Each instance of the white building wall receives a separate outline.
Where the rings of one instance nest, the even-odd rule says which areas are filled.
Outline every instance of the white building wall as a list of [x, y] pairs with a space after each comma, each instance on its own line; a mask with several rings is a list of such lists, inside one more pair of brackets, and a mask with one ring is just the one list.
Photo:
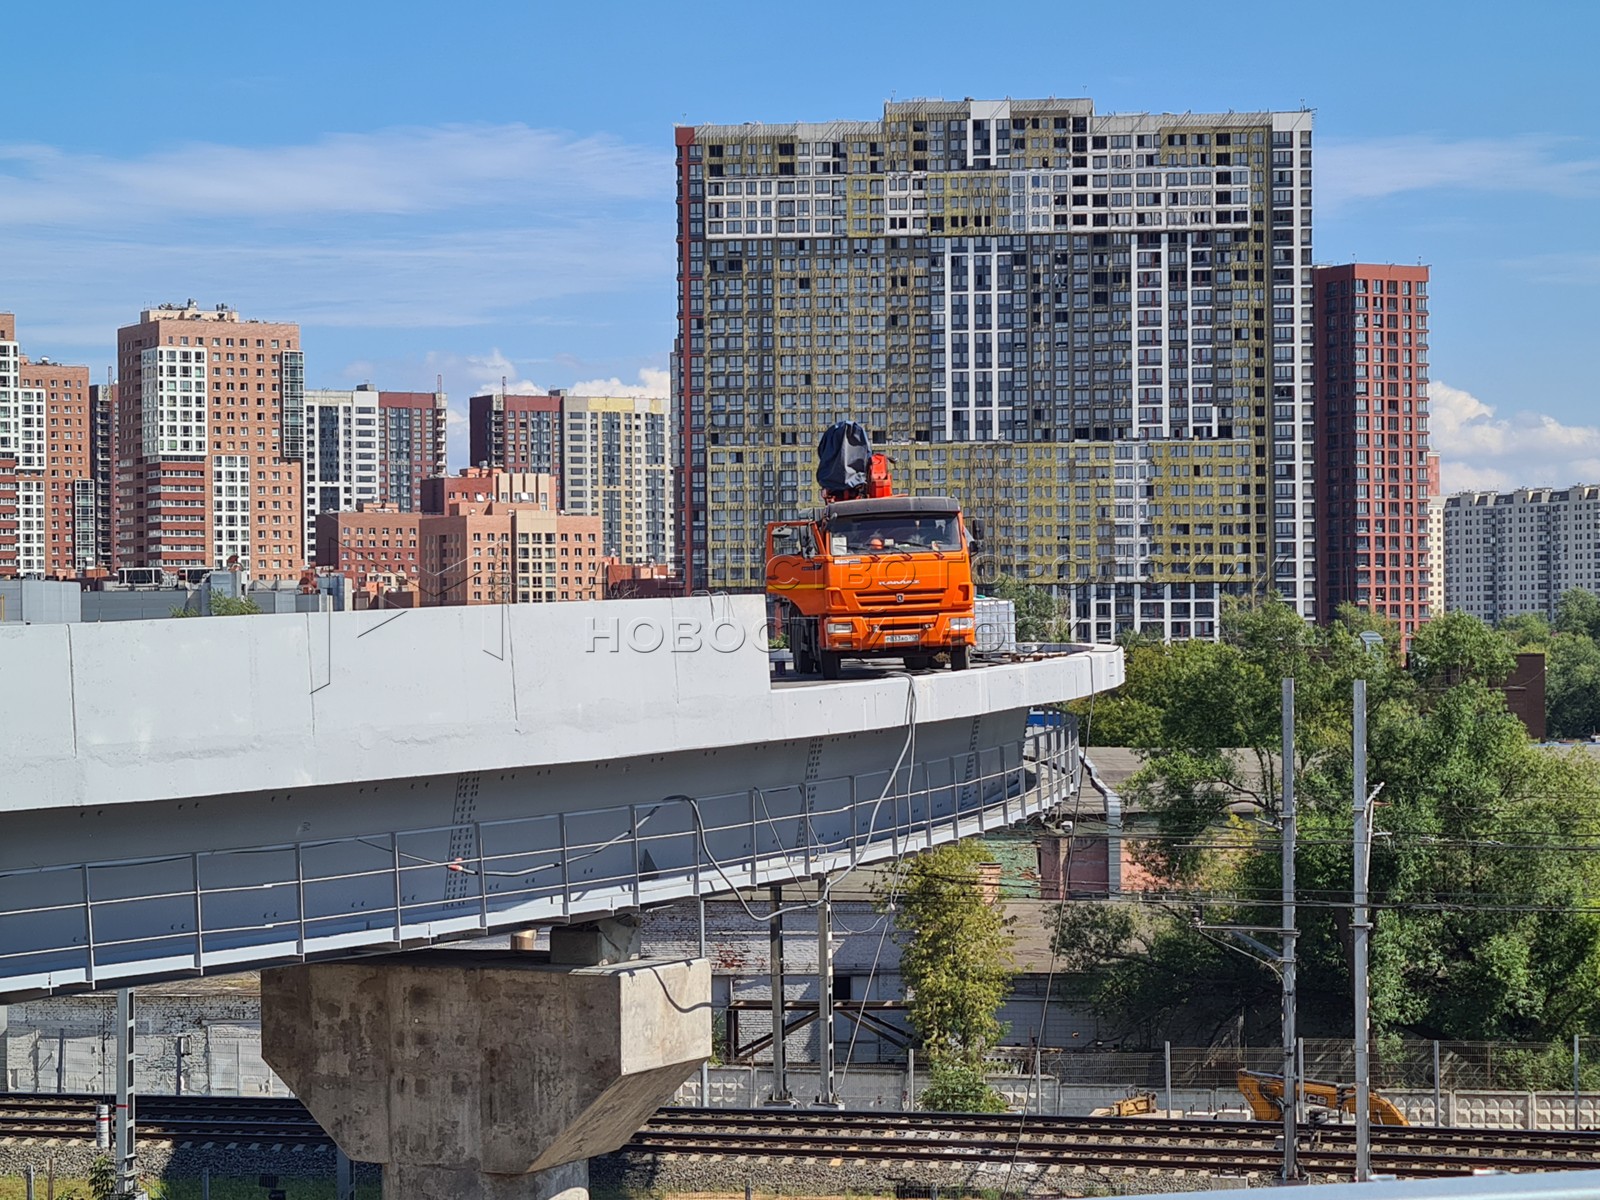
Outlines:
[[1494, 621], [1521, 613], [1541, 613], [1553, 619], [1561, 592], [1575, 588], [1600, 592], [1600, 485], [1583, 485], [1565, 489], [1537, 488], [1500, 493], [1470, 492], [1445, 498], [1440, 509], [1444, 555], [1444, 607]]
[[313, 554], [316, 542], [316, 518], [320, 513], [356, 511], [363, 503], [376, 503], [380, 496], [379, 427], [379, 391], [367, 389], [342, 390], [308, 389], [305, 393], [305, 430], [303, 504], [308, 557]]
[[669, 401], [659, 398], [563, 397], [561, 416], [561, 508], [569, 514], [601, 516], [605, 554], [628, 564], [670, 563], [674, 541], [671, 519]]

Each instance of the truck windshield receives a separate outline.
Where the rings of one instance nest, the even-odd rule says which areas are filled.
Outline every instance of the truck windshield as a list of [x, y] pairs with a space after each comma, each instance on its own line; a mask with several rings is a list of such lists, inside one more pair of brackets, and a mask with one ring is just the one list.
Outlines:
[[955, 551], [962, 548], [958, 517], [953, 514], [874, 514], [876, 515], [834, 519], [829, 526], [830, 551], [834, 554], [858, 554], [865, 555], [936, 551]]

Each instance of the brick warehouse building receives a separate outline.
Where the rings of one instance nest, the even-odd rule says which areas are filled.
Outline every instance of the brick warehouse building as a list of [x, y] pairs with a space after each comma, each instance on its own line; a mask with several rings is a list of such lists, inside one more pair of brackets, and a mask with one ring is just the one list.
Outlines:
[[1098, 114], [1088, 99], [887, 103], [880, 120], [809, 124], [684, 126], [677, 129], [679, 328], [673, 356], [679, 541], [690, 588], [757, 588], [762, 527], [815, 504], [813, 446], [835, 419], [858, 418], [883, 442], [907, 491], [953, 493], [998, 571], [1069, 590], [1079, 636], [1107, 640], [1125, 628], [1171, 637], [1215, 636], [1220, 596], [1278, 589], [1303, 615], [1315, 616], [1312, 375], [1312, 115], [1308, 112]]
[[1326, 620], [1344, 602], [1391, 617], [1408, 637], [1429, 615], [1434, 572], [1444, 568], [1430, 560], [1429, 501], [1437, 492], [1437, 461], [1428, 450], [1428, 267], [1350, 264], [1317, 268], [1313, 274], [1315, 324], [1318, 338], [1314, 380], [1319, 408], [1316, 460], [1318, 577], [1322, 590], [1321, 615]]
[[204, 311], [191, 302], [142, 311], [138, 323], [119, 328], [115, 566], [155, 566], [173, 573], [195, 568], [220, 568], [237, 561], [260, 580], [297, 580], [305, 564], [301, 461], [305, 452], [303, 353], [298, 324], [245, 320], [226, 306]]
[[69, 577], [99, 564], [96, 555], [98, 532], [93, 469], [88, 367], [59, 365], [45, 358], [31, 359], [22, 353], [13, 314], [0, 313], [0, 577]]

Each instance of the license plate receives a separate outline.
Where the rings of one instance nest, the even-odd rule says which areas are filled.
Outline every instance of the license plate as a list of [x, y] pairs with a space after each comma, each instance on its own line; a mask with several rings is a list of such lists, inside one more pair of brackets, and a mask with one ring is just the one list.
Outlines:
[[917, 644], [920, 640], [920, 635], [916, 634], [889, 634], [885, 636], [885, 642], [889, 644]]

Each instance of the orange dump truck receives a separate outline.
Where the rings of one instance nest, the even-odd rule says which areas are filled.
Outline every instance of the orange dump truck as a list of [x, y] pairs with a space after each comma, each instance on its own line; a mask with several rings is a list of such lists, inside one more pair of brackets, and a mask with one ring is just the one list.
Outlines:
[[826, 504], [808, 518], [770, 523], [766, 535], [766, 588], [774, 604], [777, 627], [787, 638], [798, 671], [837, 679], [843, 658], [896, 657], [912, 670], [927, 669], [945, 655], [955, 671], [967, 668], [975, 635], [974, 592], [967, 538], [959, 506], [947, 497], [893, 496], [886, 456], [871, 453], [861, 426], [842, 422], [825, 433], [819, 452], [818, 478]]

